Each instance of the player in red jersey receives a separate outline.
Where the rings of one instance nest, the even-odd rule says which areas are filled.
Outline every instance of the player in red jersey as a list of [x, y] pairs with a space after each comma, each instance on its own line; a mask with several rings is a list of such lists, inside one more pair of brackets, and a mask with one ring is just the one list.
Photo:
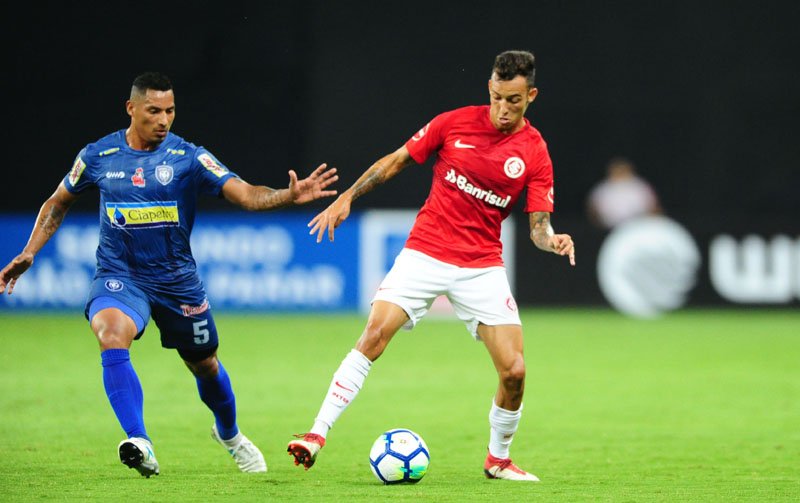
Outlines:
[[310, 432], [299, 436], [287, 446], [296, 463], [311, 468], [331, 426], [360, 390], [370, 368], [400, 327], [412, 328], [426, 313], [437, 296], [445, 294], [474, 337], [485, 343], [499, 376], [499, 385], [489, 414], [490, 438], [484, 469], [486, 477], [537, 482], [539, 478], [518, 468], [509, 458], [509, 448], [521, 416], [525, 374], [522, 326], [501, 259], [500, 224], [526, 189], [525, 211], [529, 214], [532, 241], [539, 249], [567, 257], [575, 265], [575, 249], [570, 235], [554, 233], [549, 219], [553, 208], [553, 168], [544, 140], [523, 116], [538, 92], [534, 86], [535, 56], [525, 51], [506, 51], [496, 57], [488, 85], [490, 105], [459, 108], [436, 117], [396, 151], [376, 161], [345, 193], [308, 223], [319, 242], [326, 233], [333, 242], [335, 229], [348, 217], [352, 201], [385, 182], [412, 163], [423, 163], [432, 153], [437, 152], [430, 194], [418, 215], [407, 242], [376, 293], [364, 332], [333, 376], [330, 387]]

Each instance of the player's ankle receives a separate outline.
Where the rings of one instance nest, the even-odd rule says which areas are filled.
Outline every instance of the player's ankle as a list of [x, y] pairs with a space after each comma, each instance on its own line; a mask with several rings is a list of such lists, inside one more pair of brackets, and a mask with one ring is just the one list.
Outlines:
[[309, 433], [317, 435], [323, 439], [326, 438], [331, 427], [327, 423], [317, 420], [312, 427]]

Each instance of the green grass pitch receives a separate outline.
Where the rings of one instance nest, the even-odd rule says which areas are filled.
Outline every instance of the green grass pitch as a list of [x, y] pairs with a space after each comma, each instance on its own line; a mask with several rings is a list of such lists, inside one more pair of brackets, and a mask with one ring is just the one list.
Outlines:
[[[360, 395], [333, 429], [315, 467], [307, 472], [294, 466], [284, 449], [292, 434], [308, 430], [334, 371], [361, 331], [365, 318], [359, 315], [245, 316], [216, 313], [222, 342], [219, 355], [231, 375], [237, 396], [240, 428], [263, 450], [270, 470], [266, 475], [239, 474], [231, 458], [208, 436], [213, 417], [197, 397], [194, 381], [173, 351], [162, 350], [153, 325], [131, 352], [145, 391], [145, 417], [161, 467], [161, 476], [144, 479], [118, 462], [115, 445], [124, 437], [103, 392], [99, 354], [93, 337], [81, 314], [1, 314], [0, 323], [0, 501], [56, 499], [160, 501], [202, 500], [383, 501], [800, 501], [800, 312], [684, 311], [653, 321], [630, 320], [607, 310], [527, 310], [523, 314], [528, 372], [524, 415], [511, 451], [514, 461], [543, 479], [538, 485], [486, 480], [481, 472], [488, 436], [487, 414], [497, 381], [486, 350], [471, 339], [460, 322], [450, 319], [426, 319], [412, 332], [400, 332], [374, 367]], [[406, 426], [423, 435], [433, 459], [425, 479], [415, 486], [382, 486], [370, 472], [367, 459], [370, 445], [384, 429]]]

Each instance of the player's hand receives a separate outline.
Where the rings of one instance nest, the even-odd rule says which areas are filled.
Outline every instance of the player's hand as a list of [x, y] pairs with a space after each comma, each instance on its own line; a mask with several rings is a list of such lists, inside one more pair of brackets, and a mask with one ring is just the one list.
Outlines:
[[347, 193], [346, 192], [323, 211], [313, 218], [307, 225], [311, 228], [309, 235], [317, 234], [316, 243], [321, 242], [323, 235], [327, 232], [329, 241], [334, 241], [334, 230], [350, 215], [350, 205], [351, 201], [350, 197], [346, 197]]
[[551, 237], [551, 245], [554, 253], [564, 256], [568, 256], [571, 265], [575, 267], [575, 247], [570, 235], [566, 234], [556, 234]]
[[327, 164], [323, 163], [312, 172], [310, 176], [299, 181], [296, 173], [293, 169], [288, 172], [290, 178], [289, 189], [291, 200], [294, 204], [304, 204], [323, 197], [329, 197], [337, 194], [337, 190], [324, 190], [339, 179], [336, 173], [336, 168], [327, 169]]
[[0, 272], [0, 294], [4, 293], [7, 290], [8, 295], [12, 294], [15, 285], [18, 278], [26, 271], [30, 268], [33, 263], [33, 255], [29, 253], [22, 253], [16, 257], [6, 266]]

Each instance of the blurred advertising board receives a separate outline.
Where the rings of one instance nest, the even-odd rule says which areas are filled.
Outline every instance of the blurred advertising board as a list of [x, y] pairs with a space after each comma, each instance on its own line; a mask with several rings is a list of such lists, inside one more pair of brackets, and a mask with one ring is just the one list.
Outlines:
[[[346, 222], [336, 230], [335, 242], [331, 243], [326, 237], [318, 245], [306, 225], [315, 214], [311, 212], [284, 212], [269, 214], [237, 213], [198, 213], [192, 234], [191, 247], [211, 304], [216, 310], [289, 311], [343, 311], [368, 309], [371, 296], [403, 246], [416, 214], [413, 210], [378, 210], [352, 213]], [[95, 271], [95, 252], [98, 241], [98, 216], [85, 214], [69, 214], [55, 235], [36, 257], [34, 266], [21, 277], [12, 295], [0, 295], [0, 309], [82, 309]], [[36, 215], [0, 215], [0, 260], [4, 266], [20, 251], [28, 239]], [[513, 222], [507, 222], [503, 230], [507, 267], [513, 284]]]
[[[359, 298], [357, 277], [358, 223], [361, 215], [354, 215], [337, 230], [335, 243], [323, 242], [317, 245], [305, 226], [313, 214], [284, 212], [272, 214], [207, 213], [198, 215], [193, 230], [191, 244], [200, 276], [204, 283], [210, 300], [215, 309], [302, 311], [319, 311], [355, 309]], [[52, 239], [39, 253], [32, 268], [21, 277], [12, 295], [2, 295], [0, 308], [83, 308], [95, 268], [95, 251], [98, 241], [98, 216], [82, 214], [70, 214]], [[0, 244], [0, 256], [4, 264], [19, 252], [27, 240], [35, 215], [0, 217], [0, 232], [5, 237]]]
[[[595, 230], [585, 219], [555, 216], [556, 231], [570, 233], [576, 241], [577, 265], [572, 268], [565, 258], [538, 251], [528, 238], [528, 226], [507, 219], [502, 230], [506, 268], [517, 302], [524, 307], [609, 306], [629, 316], [648, 318], [686, 307], [796, 308], [800, 303], [800, 230], [792, 219], [771, 219], [767, 223], [736, 220], [656, 217], [634, 220], [611, 231]], [[416, 215], [415, 210], [371, 210], [353, 213], [337, 230], [335, 243], [324, 239], [318, 245], [306, 226], [314, 212], [236, 213], [199, 213], [192, 237], [192, 249], [210, 300], [215, 309], [261, 312], [323, 312], [367, 310], [373, 294], [405, 242]], [[57, 233], [36, 258], [34, 266], [19, 280], [13, 295], [0, 295], [0, 310], [39, 309], [73, 309], [82, 311], [95, 266], [98, 226], [97, 215], [69, 214]], [[0, 215], [0, 263], [5, 264], [21, 250], [28, 238], [35, 215]], [[450, 313], [450, 307], [443, 297], [435, 301], [432, 313]]]

